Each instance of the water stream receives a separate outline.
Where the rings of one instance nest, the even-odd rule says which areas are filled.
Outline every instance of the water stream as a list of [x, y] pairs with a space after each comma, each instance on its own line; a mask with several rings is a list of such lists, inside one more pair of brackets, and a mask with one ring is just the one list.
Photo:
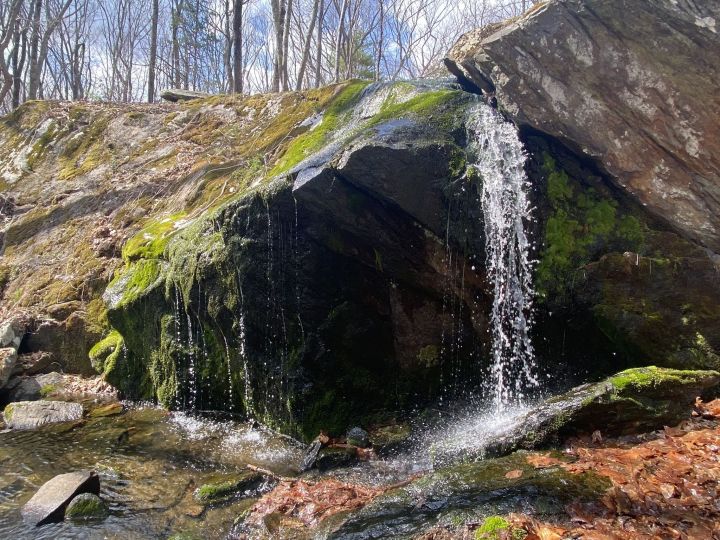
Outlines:
[[495, 411], [501, 411], [523, 404], [527, 389], [538, 385], [531, 335], [533, 322], [532, 307], [534, 293], [532, 283], [531, 245], [525, 227], [525, 222], [531, 219], [531, 206], [528, 195], [529, 183], [524, 167], [526, 155], [514, 125], [504, 120], [496, 110], [482, 103], [469, 114], [467, 125], [477, 156], [474, 166], [480, 175], [482, 184], [481, 201], [484, 219], [487, 276], [492, 288], [493, 300], [491, 313], [492, 363], [489, 389], [493, 397]]

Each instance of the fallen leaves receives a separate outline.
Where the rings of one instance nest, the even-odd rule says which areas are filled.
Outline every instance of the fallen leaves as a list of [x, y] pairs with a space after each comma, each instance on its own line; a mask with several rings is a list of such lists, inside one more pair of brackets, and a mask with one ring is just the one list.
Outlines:
[[510, 520], [514, 526], [528, 530], [528, 540], [574, 537], [589, 539], [600, 538], [635, 539], [720, 539], [720, 424], [707, 421], [720, 418], [720, 400], [704, 403], [698, 399], [695, 405], [694, 419], [656, 432], [651, 440], [629, 442], [622, 440], [603, 440], [596, 434], [585, 445], [577, 443], [569, 453], [576, 461], [565, 463], [546, 454], [530, 454], [526, 460], [535, 467], [561, 466], [572, 474], [590, 471], [608, 478], [612, 484], [601, 500], [601, 504], [594, 507], [579, 504], [569, 505], [566, 509], [571, 522], [562, 527], [541, 522], [524, 515], [512, 515]]
[[503, 476], [508, 479], [517, 479], [523, 476], [523, 471], [518, 469], [515, 470], [512, 470], [508, 472]]
[[311, 482], [303, 480], [282, 480], [274, 490], [262, 496], [252, 508], [245, 523], [252, 524], [258, 524], [269, 515], [277, 514], [297, 520], [306, 526], [311, 527], [316, 525], [325, 518], [340, 512], [361, 508], [383, 492], [383, 489], [348, 484], [332, 478], [328, 478], [315, 482]]

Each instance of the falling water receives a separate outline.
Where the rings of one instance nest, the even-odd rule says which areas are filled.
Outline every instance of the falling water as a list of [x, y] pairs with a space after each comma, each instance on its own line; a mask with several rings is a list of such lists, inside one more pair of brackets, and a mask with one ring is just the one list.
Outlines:
[[523, 224], [530, 219], [531, 208], [528, 196], [529, 183], [524, 168], [526, 156], [514, 125], [505, 121], [493, 108], [481, 103], [472, 111], [467, 124], [477, 152], [476, 168], [482, 179], [481, 203], [484, 217], [487, 277], [493, 291], [493, 300], [491, 316], [492, 354], [491, 376], [493, 403], [497, 411], [523, 403], [523, 393], [527, 388], [538, 384], [535, 372], [534, 354], [531, 341], [533, 288], [532, 283], [532, 263], [529, 258], [530, 244]]

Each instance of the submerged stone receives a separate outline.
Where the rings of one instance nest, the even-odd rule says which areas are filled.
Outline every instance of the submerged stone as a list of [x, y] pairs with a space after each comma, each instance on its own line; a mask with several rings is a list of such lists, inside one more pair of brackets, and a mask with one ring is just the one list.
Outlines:
[[273, 482], [261, 473], [249, 471], [232, 478], [213, 483], [208, 483], [201, 486], [196, 490], [194, 496], [197, 501], [203, 504], [217, 504], [227, 502], [235, 498], [244, 498], [255, 497], [267, 490], [271, 487]]
[[40, 526], [44, 524], [63, 520], [66, 508], [73, 498], [82, 493], [91, 493], [98, 495], [100, 491], [100, 483], [98, 475], [93, 471], [77, 471], [56, 476], [41, 486], [37, 492], [23, 507], [21, 511], [24, 521]]
[[108, 508], [101, 498], [96, 493], [81, 493], [73, 498], [68, 505], [65, 511], [65, 517], [74, 520], [100, 519], [106, 516], [108, 512]]

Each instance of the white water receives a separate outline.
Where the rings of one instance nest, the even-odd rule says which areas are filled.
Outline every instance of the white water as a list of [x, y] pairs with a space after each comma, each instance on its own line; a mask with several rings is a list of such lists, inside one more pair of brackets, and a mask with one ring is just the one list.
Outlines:
[[531, 218], [531, 207], [528, 196], [529, 184], [524, 168], [526, 156], [514, 125], [505, 121], [493, 108], [481, 103], [470, 114], [467, 124], [477, 155], [475, 166], [482, 179], [481, 202], [484, 218], [487, 278], [492, 287], [493, 299], [491, 318], [492, 358], [490, 384], [495, 411], [503, 411], [523, 403], [525, 390], [538, 384], [535, 369], [534, 353], [531, 341], [533, 289], [532, 284], [532, 263], [529, 257], [530, 245], [524, 224]]

